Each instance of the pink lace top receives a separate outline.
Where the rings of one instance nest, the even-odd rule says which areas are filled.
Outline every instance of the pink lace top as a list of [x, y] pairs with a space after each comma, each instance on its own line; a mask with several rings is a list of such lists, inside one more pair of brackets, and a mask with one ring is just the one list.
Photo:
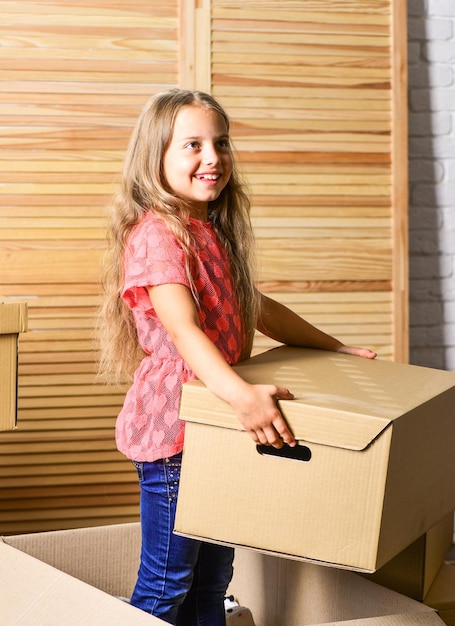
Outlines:
[[[125, 398], [124, 404], [116, 423], [117, 448], [129, 458], [136, 461], [152, 461], [174, 455], [183, 449], [184, 422], [178, 418], [181, 389], [182, 384], [195, 377], [186, 362], [182, 359], [152, 307], [146, 287], [169, 283], [189, 285], [184, 266], [183, 250], [162, 220], [150, 211], [131, 232], [125, 256], [125, 284], [122, 296], [132, 310], [141, 346], [147, 354], [135, 372], [134, 381]], [[230, 278], [230, 270], [225, 252], [210, 223], [191, 219], [189, 227], [194, 234], [198, 249], [198, 274], [195, 284], [200, 297], [199, 319], [201, 327], [215, 344], [230, 364], [237, 362], [242, 350], [242, 328], [237, 303]]]

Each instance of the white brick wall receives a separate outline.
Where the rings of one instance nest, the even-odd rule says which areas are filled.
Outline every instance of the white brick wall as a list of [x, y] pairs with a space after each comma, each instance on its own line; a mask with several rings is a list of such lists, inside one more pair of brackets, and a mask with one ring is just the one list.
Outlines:
[[455, 0], [408, 0], [409, 138], [409, 210], [410, 278], [410, 362], [419, 365], [455, 370]]

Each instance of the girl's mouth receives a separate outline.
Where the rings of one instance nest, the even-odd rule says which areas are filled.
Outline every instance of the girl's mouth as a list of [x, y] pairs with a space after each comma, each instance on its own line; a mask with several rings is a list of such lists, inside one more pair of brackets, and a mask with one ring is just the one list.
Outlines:
[[219, 174], [199, 174], [201, 175], [196, 175], [196, 178], [200, 180], [204, 180], [215, 181], [219, 179], [221, 175]]

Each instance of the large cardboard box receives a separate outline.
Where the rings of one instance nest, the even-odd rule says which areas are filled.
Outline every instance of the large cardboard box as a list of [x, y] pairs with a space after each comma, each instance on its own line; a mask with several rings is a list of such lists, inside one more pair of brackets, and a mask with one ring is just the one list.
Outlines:
[[455, 508], [455, 418], [455, 373], [322, 351], [288, 347], [279, 347], [246, 361], [235, 368], [244, 379], [252, 383], [275, 383], [290, 388], [296, 399], [278, 401], [282, 412], [299, 442], [300, 461], [293, 458], [295, 449], [284, 449], [285, 456], [270, 455], [274, 448], [257, 449], [236, 418], [230, 406], [208, 391], [199, 380], [184, 384], [180, 415], [186, 422], [185, 444], [175, 531], [190, 536], [253, 548], [269, 553], [370, 572], [377, 570]]
[[[5, 537], [0, 542], [0, 622], [2, 626], [142, 626], [165, 623], [132, 607], [114, 596], [129, 597], [136, 578], [140, 545], [140, 524], [124, 524], [110, 526]], [[235, 572], [230, 591], [236, 595], [242, 605], [252, 609], [255, 626], [334, 626], [340, 622], [345, 626], [442, 626], [442, 622], [433, 609], [366, 580], [355, 573], [264, 556], [253, 551], [239, 549], [235, 555]]]
[[23, 302], [14, 302], [0, 297], [0, 431], [11, 430], [16, 426], [17, 408], [17, 364], [18, 334], [27, 330], [27, 304]]

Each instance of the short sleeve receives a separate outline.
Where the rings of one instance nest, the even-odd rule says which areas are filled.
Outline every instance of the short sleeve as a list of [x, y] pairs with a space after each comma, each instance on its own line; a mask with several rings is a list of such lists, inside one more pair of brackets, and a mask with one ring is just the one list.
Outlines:
[[152, 308], [146, 287], [174, 283], [190, 286], [186, 273], [183, 250], [175, 237], [159, 217], [149, 213], [143, 219], [132, 231], [128, 240], [125, 255], [125, 277], [122, 297], [131, 309], [151, 310]]

